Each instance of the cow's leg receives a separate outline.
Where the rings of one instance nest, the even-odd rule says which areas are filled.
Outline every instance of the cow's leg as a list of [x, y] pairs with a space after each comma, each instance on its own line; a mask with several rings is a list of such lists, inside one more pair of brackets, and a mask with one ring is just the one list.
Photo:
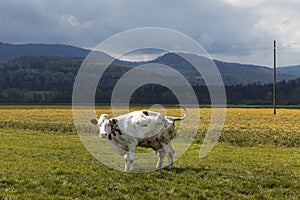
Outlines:
[[159, 158], [158, 157], [158, 161], [156, 167], [158, 169], [162, 168], [163, 159], [164, 159], [166, 153], [165, 152], [164, 148], [162, 148], [156, 152]]
[[132, 171], [134, 170], [134, 156], [135, 152], [131, 152], [130, 150], [129, 155], [129, 159], [130, 169], [129, 167], [130, 171]]
[[159, 157], [159, 158], [156, 168], [159, 169], [162, 167], [163, 160], [166, 153], [168, 154], [168, 159], [169, 163], [168, 168], [171, 169], [173, 164], [174, 152], [173, 148], [172, 148], [171, 144], [166, 144], [168, 145], [163, 146], [163, 148], [161, 148], [161, 149], [157, 151], [157, 153]]
[[130, 166], [129, 157], [129, 152], [127, 151], [124, 156], [125, 162], [125, 167], [124, 171], [129, 171], [129, 164]]
[[168, 168], [171, 169], [173, 164], [174, 155], [174, 151], [171, 145], [172, 144], [167, 145], [169, 146], [168, 151], [168, 158], [169, 164]]
[[125, 167], [124, 171], [133, 171], [134, 169], [134, 152], [129, 151], [124, 155], [125, 163]]
[[137, 143], [137, 142], [130, 145], [129, 146], [129, 153], [128, 151], [129, 157], [130, 171], [133, 171], [134, 169], [134, 156], [137, 144]]

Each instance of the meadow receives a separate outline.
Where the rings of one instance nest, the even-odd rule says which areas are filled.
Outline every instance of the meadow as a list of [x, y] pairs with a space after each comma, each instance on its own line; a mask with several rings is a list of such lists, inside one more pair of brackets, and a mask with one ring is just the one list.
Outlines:
[[[200, 108], [201, 118], [197, 134], [192, 144], [184, 154], [175, 162], [172, 170], [163, 169], [153, 172], [141, 174], [124, 173], [107, 167], [94, 158], [85, 148], [77, 135], [70, 106], [0, 106], [0, 199], [160, 199], [170, 198], [175, 199], [300, 199], [300, 109], [278, 109], [278, 113], [275, 117], [271, 108], [228, 108], [226, 120], [221, 136], [217, 145], [205, 158], [199, 159], [199, 150], [208, 127], [210, 120], [211, 108]], [[168, 115], [179, 115], [178, 108], [169, 106], [165, 111]], [[105, 106], [98, 106], [96, 114], [105, 113], [111, 114], [110, 108]], [[143, 106], [130, 108], [134, 110], [148, 108]]]

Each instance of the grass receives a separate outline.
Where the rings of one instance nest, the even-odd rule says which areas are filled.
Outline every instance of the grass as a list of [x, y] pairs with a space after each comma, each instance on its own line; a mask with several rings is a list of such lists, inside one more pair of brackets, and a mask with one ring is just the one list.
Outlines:
[[175, 167], [171, 170], [162, 170], [150, 173], [140, 174], [123, 173], [106, 167], [91, 156], [83, 146], [77, 135], [69, 134], [42, 133], [38, 131], [1, 129], [1, 152], [0, 192], [3, 198], [22, 199], [83, 199], [87, 198], [106, 199], [158, 199], [162, 198], [183, 199], [226, 199], [244, 199], [248, 198], [259, 199], [297, 199], [300, 194], [300, 149], [296, 148], [277, 147], [271, 146], [243, 147], [231, 146], [227, 144], [218, 144], [206, 158], [198, 159], [199, 144], [193, 144], [181, 158], [175, 162]]
[[[202, 110], [203, 123], [198, 136], [194, 142], [184, 154], [176, 161], [172, 170], [165, 169], [149, 173], [139, 174], [123, 173], [105, 166], [94, 158], [86, 149], [73, 129], [45, 129], [48, 119], [59, 127], [64, 122], [72, 124], [72, 119], [70, 107], [43, 107], [35, 108], [13, 107], [1, 107], [0, 122], [8, 118], [15, 127], [3, 126], [0, 130], [0, 199], [155, 199], [295, 199], [299, 199], [300, 193], [300, 149], [297, 142], [299, 135], [298, 125], [299, 115], [298, 110], [280, 109], [277, 117], [271, 118], [271, 109], [242, 109], [234, 108], [227, 110], [228, 117], [224, 129], [224, 134], [213, 150], [204, 159], [198, 159], [201, 140], [201, 134], [209, 117], [209, 110]], [[285, 135], [296, 140], [296, 145], [284, 145], [283, 139]], [[245, 143], [252, 133], [255, 138], [261, 135], [266, 139], [252, 141], [251, 146]], [[274, 136], [278, 136], [280, 144], [274, 140]], [[36, 126], [33, 119], [40, 119]], [[23, 118], [31, 113], [32, 118]], [[22, 126], [32, 123], [32, 127]], [[106, 109], [101, 107], [98, 113]], [[277, 135], [272, 135], [273, 128]], [[156, 161], [152, 161], [154, 166]]]

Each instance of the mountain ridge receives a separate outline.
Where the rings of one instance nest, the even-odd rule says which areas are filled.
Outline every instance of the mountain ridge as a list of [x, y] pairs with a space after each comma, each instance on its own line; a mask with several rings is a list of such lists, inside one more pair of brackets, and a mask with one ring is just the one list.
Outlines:
[[[20, 44], [16, 44], [4, 43], [0, 41], [0, 61], [10, 61], [15, 59], [19, 57], [28, 56], [50, 56], [69, 57], [73, 57], [84, 58], [90, 54], [91, 50], [79, 47], [71, 46], [73, 45], [59, 44], [50, 44], [36, 43]], [[113, 58], [107, 54], [103, 52], [94, 52], [95, 56], [101, 57], [102, 59], [107, 60], [113, 60]]]
[[[268, 67], [249, 64], [243, 64], [231, 62], [226, 62], [217, 60], [213, 60], [219, 70], [225, 85], [249, 84], [252, 83], [263, 83], [261, 84], [273, 82], [273, 69]], [[174, 53], [167, 53], [151, 62], [156, 62], [169, 65], [182, 72], [190, 76], [197, 76], [198, 72], [192, 69], [192, 65], [176, 54]], [[277, 73], [277, 81], [289, 80], [296, 79], [300, 77], [300, 66], [295, 66], [289, 72], [289, 67], [285, 67], [284, 70], [279, 69]], [[202, 56], [193, 55], [199, 59], [205, 60], [206, 58]], [[198, 78], [194, 77], [195, 81]], [[201, 61], [197, 61], [200, 63]], [[202, 63], [206, 63], [204, 61]]]
[[[91, 50], [64, 44], [12, 44], [0, 42], [0, 61], [9, 61], [24, 56], [48, 56], [71, 57], [85, 58], [91, 51]], [[228, 62], [217, 60], [214, 61], [222, 76], [223, 80], [226, 85], [231, 85], [255, 83], [268, 83], [273, 81], [273, 69], [263, 66], [248, 64], [244, 64], [233, 62]], [[172, 67], [179, 71], [188, 77], [189, 81], [195, 84], [200, 84], [205, 82], [201, 79], [199, 73], [185, 60], [175, 53], [166, 53], [157, 57], [156, 59], [142, 62], [136, 62], [121, 60], [115, 60], [109, 55], [102, 52], [94, 52], [96, 56], [108, 61], [114, 60], [114, 64], [133, 67], [142, 64], [158, 63], [167, 65]], [[295, 66], [285, 67], [278, 67], [277, 76], [278, 81], [295, 79], [300, 77], [300, 65]], [[205, 59], [205, 58], [192, 54], [199, 59]]]
[[[74, 58], [38, 56], [24, 56], [8, 62], [0, 62], [0, 103], [71, 103], [73, 87], [77, 74], [83, 60], [82, 58]], [[233, 104], [251, 104], [270, 105], [272, 102], [272, 83], [261, 84], [251, 83], [249, 84], [238, 84], [234, 85], [230, 84], [225, 85], [226, 94], [228, 103]], [[135, 67], [119, 65], [112, 62], [102, 75], [95, 95], [96, 102], [101, 103], [109, 103], [115, 84], [128, 72]], [[133, 94], [131, 99], [133, 103], [166, 104], [178, 104], [177, 99], [171, 91], [160, 85], [152, 84], [140, 87]], [[287, 81], [282, 81], [277, 84], [278, 103], [286, 105], [295, 105], [300, 104], [300, 78]], [[210, 97], [206, 86], [199, 81], [195, 84], [191, 84], [196, 94], [200, 104], [210, 104]], [[155, 76], [161, 80], [168, 78], [180, 90], [184, 91], [187, 87], [174, 77], [169, 72], [156, 71], [153, 67]], [[182, 71], [181, 74], [192, 81], [195, 72], [191, 71]], [[92, 72], [87, 74], [86, 80], [97, 78], [95, 73]], [[106, 67], [106, 63], [95, 61], [101, 65]], [[135, 71], [139, 77], [143, 78], [137, 70]], [[133, 83], [129, 79], [126, 80], [128, 84]], [[219, 85], [211, 85], [215, 88]], [[224, 82], [227, 83], [223, 75]], [[193, 72], [190, 74], [186, 72]]]

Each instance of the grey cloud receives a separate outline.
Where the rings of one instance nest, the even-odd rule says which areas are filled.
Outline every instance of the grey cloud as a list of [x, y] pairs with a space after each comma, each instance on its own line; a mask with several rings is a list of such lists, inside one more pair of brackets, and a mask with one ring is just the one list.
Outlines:
[[[297, 32], [297, 25], [300, 15], [297, 10], [300, 6], [297, 1], [265, 0], [261, 2], [253, 0], [251, 4], [241, 4], [233, 0], [218, 0], [206, 1], [190, 0], [182, 1], [166, 0], [162, 1], [158, 0], [128, 0], [124, 1], [116, 0], [102, 0], [98, 1], [88, 0], [84, 1], [72, 0], [63, 1], [59, 0], [48, 1], [30, 0], [0, 0], [0, 41], [15, 43], [41, 42], [46, 43], [63, 43], [86, 47], [94, 47], [100, 42], [114, 34], [128, 29], [148, 26], [170, 28], [191, 36], [206, 48], [208, 52], [215, 55], [222, 54], [222, 58], [234, 58], [234, 54], [240, 54], [241, 47], [232, 45], [228, 46], [219, 44], [244, 44], [243, 57], [251, 54], [259, 47], [267, 47], [268, 43], [277, 38], [282, 42], [288, 37], [295, 42], [300, 43], [300, 36], [292, 32]], [[283, 32], [271, 33], [269, 26], [278, 28], [277, 24], [270, 25], [275, 14], [280, 19], [285, 17], [284, 25], [289, 33]], [[264, 60], [264, 56], [259, 55], [253, 62], [269, 65], [269, 61]], [[287, 14], [279, 12], [276, 8], [283, 8]], [[252, 61], [248, 57], [244, 62]], [[274, 9], [268, 14], [267, 9]]]

